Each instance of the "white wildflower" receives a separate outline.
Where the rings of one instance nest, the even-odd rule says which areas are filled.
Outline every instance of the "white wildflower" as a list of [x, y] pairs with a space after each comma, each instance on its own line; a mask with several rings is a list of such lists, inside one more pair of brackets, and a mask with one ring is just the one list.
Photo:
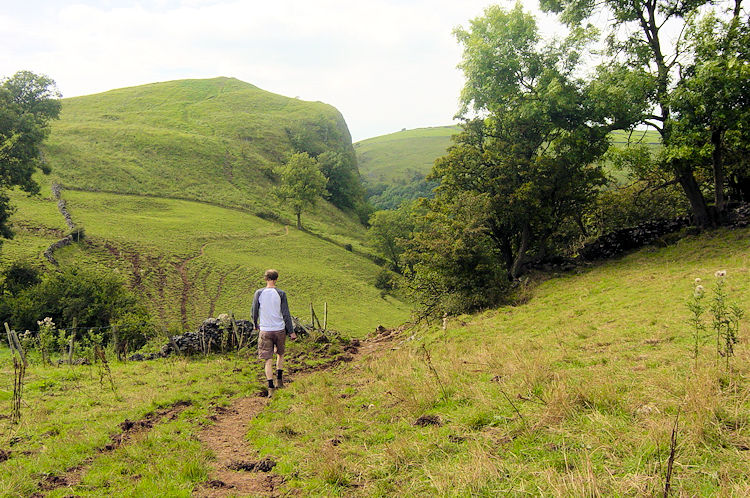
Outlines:
[[695, 287], [694, 296], [697, 297], [702, 297], [705, 291], [704, 287], [702, 285], [698, 285]]
[[697, 285], [701, 284], [702, 280], [701, 278], [696, 278], [695, 280], [695, 284]]
[[726, 276], [726, 270], [719, 270], [715, 272], [715, 277], [720, 278], [722, 278]]

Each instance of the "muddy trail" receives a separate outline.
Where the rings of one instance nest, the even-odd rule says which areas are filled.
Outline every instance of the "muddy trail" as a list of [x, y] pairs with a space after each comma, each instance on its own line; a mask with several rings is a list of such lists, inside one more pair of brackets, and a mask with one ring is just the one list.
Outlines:
[[243, 496], [278, 496], [277, 490], [284, 481], [283, 477], [271, 471], [277, 463], [269, 458], [257, 460], [257, 452], [249, 446], [245, 438], [250, 421], [262, 411], [268, 403], [268, 398], [259, 396], [236, 399], [229, 408], [216, 407], [210, 418], [214, 423], [200, 433], [199, 439], [217, 458], [212, 462], [210, 478], [195, 491], [194, 496], [200, 497]]
[[[254, 396], [235, 399], [229, 407], [216, 407], [210, 418], [213, 423], [203, 430], [199, 438], [206, 448], [210, 449], [216, 457], [209, 480], [197, 489], [194, 496], [203, 497], [248, 496], [281, 496], [279, 488], [284, 482], [284, 478], [272, 471], [277, 462], [269, 458], [258, 460], [257, 451], [252, 448], [245, 438], [250, 422], [265, 409], [269, 401], [266, 390], [262, 390]], [[290, 357], [287, 370], [296, 377], [316, 371], [328, 369], [355, 359], [355, 355], [367, 355], [378, 354], [391, 348], [392, 341], [400, 336], [400, 331], [378, 327], [373, 337], [361, 342], [357, 340], [347, 341], [342, 354], [330, 356], [329, 360], [313, 367], [304, 366], [301, 362], [308, 356], [324, 355], [332, 340], [323, 334], [317, 338], [313, 349]], [[292, 378], [285, 381], [287, 386], [295, 380]]]

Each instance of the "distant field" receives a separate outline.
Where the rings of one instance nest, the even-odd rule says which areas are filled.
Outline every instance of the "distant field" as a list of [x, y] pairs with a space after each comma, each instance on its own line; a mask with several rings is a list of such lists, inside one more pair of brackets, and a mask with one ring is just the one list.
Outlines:
[[384, 183], [393, 183], [397, 180], [410, 179], [413, 174], [425, 175], [429, 172], [436, 158], [444, 155], [451, 142], [451, 136], [461, 131], [457, 126], [444, 126], [440, 127], [422, 128], [398, 132], [368, 139], [355, 143], [354, 147], [357, 154], [360, 172], [368, 181]]
[[[354, 144], [358, 159], [361, 174], [368, 182], [374, 184], [379, 183], [391, 185], [411, 181], [415, 175], [423, 176], [429, 173], [435, 160], [444, 155], [452, 142], [450, 138], [461, 130], [457, 125], [407, 130], [364, 140]], [[644, 143], [654, 147], [661, 143], [658, 133], [653, 130], [637, 130], [630, 134], [620, 131], [612, 133], [612, 143], [617, 146], [623, 146], [629, 143]], [[617, 177], [623, 176], [616, 172], [612, 173]]]
[[[308, 233], [265, 220], [244, 212], [189, 201], [87, 192], [62, 191], [74, 220], [86, 229], [86, 241], [55, 252], [61, 265], [83, 264], [105, 271], [116, 271], [125, 276], [131, 287], [148, 300], [155, 316], [174, 329], [193, 328], [206, 317], [232, 311], [239, 317], [248, 318], [252, 292], [262, 284], [262, 271], [273, 266], [281, 272], [279, 286], [289, 292], [292, 312], [305, 319], [312, 301], [320, 314], [328, 302], [330, 326], [350, 335], [361, 336], [381, 323], [394, 325], [408, 318], [408, 306], [392, 297], [382, 298], [373, 284], [379, 267], [366, 258]], [[12, 220], [19, 235], [3, 245], [0, 257], [7, 259], [19, 257], [38, 258], [44, 249], [63, 234], [65, 227], [49, 192], [46, 188], [42, 198], [30, 198], [15, 193], [13, 200], [19, 208]]]

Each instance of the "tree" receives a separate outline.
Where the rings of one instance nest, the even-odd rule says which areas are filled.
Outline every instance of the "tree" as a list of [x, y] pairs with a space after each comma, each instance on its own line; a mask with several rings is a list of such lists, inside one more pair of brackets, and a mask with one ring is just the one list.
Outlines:
[[[607, 44], [610, 61], [606, 66], [622, 74], [637, 76], [629, 79], [633, 82], [641, 81], [640, 86], [644, 100], [650, 104], [642, 114], [639, 121], [652, 127], [660, 133], [663, 144], [668, 148], [672, 146], [674, 139], [675, 109], [674, 90], [685, 77], [684, 66], [696, 55], [686, 40], [685, 20], [696, 18], [704, 6], [716, 3], [710, 0], [604, 0], [597, 2], [586, 0], [541, 0], [540, 4], [544, 10], [559, 14], [561, 20], [572, 27], [579, 26], [585, 19], [610, 17], [615, 20], [608, 28]], [[682, 155], [665, 153], [659, 159], [660, 167], [672, 173], [675, 182], [680, 184], [690, 204], [696, 224], [702, 227], [711, 226], [714, 222], [696, 177], [695, 162], [688, 160]], [[735, 0], [735, 13], [739, 13], [740, 0]], [[633, 86], [633, 91], [639, 91], [638, 87]]]
[[714, 187], [714, 205], [718, 215], [722, 220], [726, 215], [727, 204], [725, 194], [728, 173], [735, 181], [749, 177], [747, 158], [750, 147], [750, 99], [750, 29], [747, 22], [741, 22], [738, 2], [730, 19], [724, 22], [713, 11], [688, 27], [688, 38], [695, 54], [694, 62], [683, 70], [684, 76], [673, 92], [672, 101], [674, 111], [672, 121], [672, 139], [668, 148], [671, 156], [681, 161], [692, 162], [697, 171], [707, 168]]
[[462, 115], [472, 109], [485, 117], [468, 122], [446, 156], [436, 161], [431, 177], [441, 181], [435, 201], [449, 203], [464, 192], [484, 194], [488, 201], [490, 235], [511, 279], [519, 277], [529, 251], [542, 258], [555, 229], [566, 219], [575, 216], [595, 197], [595, 189], [605, 180], [597, 162], [609, 146], [608, 132], [632, 125], [638, 97], [608, 72], [600, 72], [593, 81], [586, 82], [574, 76], [582, 51], [591, 39], [591, 31], [576, 28], [565, 41], [541, 44], [535, 20], [518, 5], [509, 12], [499, 7], [489, 7], [483, 16], [472, 21], [470, 30], [458, 29], [456, 35], [464, 47], [462, 67], [467, 80], [462, 93]]
[[345, 152], [333, 150], [329, 150], [317, 156], [317, 161], [323, 174], [327, 179], [326, 188], [328, 192], [330, 202], [341, 209], [354, 209], [364, 201], [364, 190], [356, 166], [356, 157], [352, 151]]
[[325, 194], [326, 180], [316, 160], [312, 158], [306, 153], [294, 153], [288, 162], [275, 170], [281, 179], [281, 185], [275, 189], [275, 194], [280, 200], [289, 202], [296, 216], [298, 229], [302, 229], [301, 218], [301, 213], [304, 208], [314, 206], [319, 198]]
[[368, 231], [368, 237], [377, 251], [389, 261], [392, 270], [400, 274], [403, 274], [402, 255], [405, 250], [406, 242], [410, 239], [414, 226], [414, 222], [408, 206], [404, 206], [397, 210], [383, 210], [375, 212], [370, 218], [370, 227]]
[[41, 144], [48, 135], [50, 121], [59, 117], [61, 105], [54, 81], [43, 75], [37, 75], [28, 71], [21, 71], [10, 77], [0, 81], [0, 237], [10, 238], [12, 233], [8, 225], [8, 221], [12, 208], [5, 190], [17, 186], [30, 194], [38, 194], [39, 186], [32, 178], [33, 173], [38, 169], [47, 174], [50, 170], [41, 158], [40, 149]]

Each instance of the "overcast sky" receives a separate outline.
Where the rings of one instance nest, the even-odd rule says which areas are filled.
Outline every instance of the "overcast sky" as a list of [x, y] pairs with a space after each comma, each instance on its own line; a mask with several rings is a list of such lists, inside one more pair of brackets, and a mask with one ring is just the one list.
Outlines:
[[[173, 0], [131, 1], [85, 0], [20, 0], [4, 2], [0, 17], [0, 77], [7, 77], [24, 68], [53, 77], [64, 97], [84, 95], [130, 86], [174, 79], [232, 76], [278, 94], [332, 104], [343, 113], [355, 141], [408, 128], [450, 124], [458, 106], [458, 96], [464, 80], [456, 67], [462, 52], [451, 31], [483, 13], [485, 7], [494, 3], [511, 6], [510, 1], [460, 0], [269, 0], [265, 1]], [[527, 10], [537, 10], [536, 0], [524, 0]]]

